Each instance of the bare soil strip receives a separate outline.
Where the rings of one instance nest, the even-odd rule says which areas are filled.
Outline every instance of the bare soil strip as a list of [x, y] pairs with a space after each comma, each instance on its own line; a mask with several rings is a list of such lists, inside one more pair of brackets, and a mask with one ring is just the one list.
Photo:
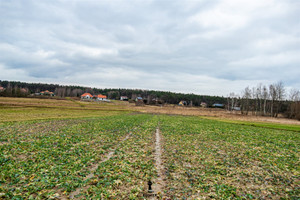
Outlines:
[[[94, 177], [94, 173], [97, 169], [99, 165], [100, 164], [107, 161], [108, 160], [114, 155], [115, 151], [119, 145], [117, 145], [116, 148], [113, 149], [106, 154], [104, 159], [98, 163], [94, 165], [92, 165], [90, 169], [91, 173], [86, 176], [83, 180], [86, 181], [86, 180]], [[81, 199], [79, 198], [74, 198], [81, 193], [85, 193], [83, 192], [87, 191], [90, 186], [84, 186], [86, 187], [81, 187], [76, 189], [75, 191], [70, 193], [69, 198], [72, 199]], [[119, 144], [123, 142], [128, 139], [131, 135], [132, 133], [130, 132], [126, 137], [121, 140]], [[60, 198], [63, 199], [65, 198]]]
[[[157, 177], [154, 181], [153, 188], [154, 192], [158, 197], [162, 197], [163, 195], [163, 191], [165, 186], [165, 182], [164, 167], [162, 163], [162, 152], [161, 137], [159, 128], [157, 127], [155, 134], [155, 167], [157, 171]], [[157, 197], [151, 197], [148, 199], [157, 199]]]

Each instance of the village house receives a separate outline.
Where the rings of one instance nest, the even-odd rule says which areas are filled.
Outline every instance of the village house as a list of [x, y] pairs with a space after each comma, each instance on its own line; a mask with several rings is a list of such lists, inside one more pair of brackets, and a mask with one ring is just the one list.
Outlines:
[[144, 104], [143, 98], [141, 97], [137, 97], [135, 100], [136, 107], [137, 106], [143, 106]]
[[201, 102], [200, 106], [206, 108], [207, 108], [207, 103], [205, 102]]
[[225, 107], [224, 104], [223, 104], [216, 103], [212, 105], [212, 107], [217, 108], [224, 108]]
[[92, 95], [89, 93], [85, 93], [81, 95], [81, 100], [89, 100], [93, 99], [93, 95]]
[[183, 101], [180, 101], [178, 105], [180, 106], [184, 106], [188, 105], [186, 101], [182, 100]]
[[54, 96], [54, 93], [47, 90], [40, 92], [40, 95], [49, 96]]
[[126, 96], [121, 96], [120, 99], [122, 101], [128, 101], [128, 97]]
[[143, 102], [143, 98], [142, 97], [138, 97], [134, 100], [137, 102]]
[[0, 92], [4, 91], [6, 89], [4, 87], [0, 86]]
[[99, 101], [107, 101], [107, 97], [108, 96], [104, 95], [98, 94], [100, 95], [96, 95], [96, 100]]
[[28, 93], [29, 92], [27, 88], [21, 88], [20, 91], [22, 93]]

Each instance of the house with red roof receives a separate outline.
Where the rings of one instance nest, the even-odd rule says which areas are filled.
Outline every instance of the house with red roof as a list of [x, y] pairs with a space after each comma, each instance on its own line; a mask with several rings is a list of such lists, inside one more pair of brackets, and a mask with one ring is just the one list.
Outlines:
[[94, 96], [89, 93], [85, 93], [81, 95], [81, 100], [91, 100], [93, 97]]
[[100, 95], [96, 95], [96, 100], [101, 101], [107, 101], [107, 97], [108, 96], [104, 95], [98, 94]]
[[50, 90], [47, 90], [40, 92], [40, 95], [49, 96], [54, 96], [54, 93], [49, 91]]

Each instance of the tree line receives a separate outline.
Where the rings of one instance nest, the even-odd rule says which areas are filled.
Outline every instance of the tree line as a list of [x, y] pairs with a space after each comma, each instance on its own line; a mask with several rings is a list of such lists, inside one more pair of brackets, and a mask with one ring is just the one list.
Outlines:
[[147, 90], [135, 89], [109, 88], [93, 88], [78, 86], [67, 86], [55, 84], [34, 83], [30, 83], [14, 81], [0, 81], [0, 85], [6, 89], [4, 91], [0, 91], [0, 96], [15, 97], [26, 97], [32, 94], [47, 90], [54, 93], [56, 97], [64, 98], [65, 97], [80, 97], [83, 93], [100, 94], [106, 95], [110, 99], [120, 99], [121, 96], [126, 96], [130, 99], [134, 99], [137, 97], [141, 97], [148, 103], [154, 100], [160, 101], [161, 103], [174, 104], [178, 104], [181, 100], [188, 102], [188, 105], [200, 106], [202, 102], [207, 103], [209, 107], [215, 103], [226, 104], [226, 97], [203, 95], [177, 93], [166, 91]]
[[296, 89], [289, 90], [288, 92], [284, 86], [283, 82], [279, 82], [268, 85], [259, 84], [255, 87], [250, 88], [248, 85], [240, 94], [230, 93], [227, 98], [227, 109], [230, 111], [236, 110], [240, 110], [241, 114], [248, 115], [265, 116], [278, 117], [280, 114], [288, 118], [295, 118], [300, 120], [300, 91]]
[[83, 93], [100, 94], [106, 95], [110, 99], [120, 99], [121, 96], [126, 96], [130, 99], [134, 99], [137, 97], [142, 97], [144, 101], [150, 104], [154, 100], [161, 102], [159, 103], [177, 104], [181, 101], [186, 101], [187, 105], [200, 106], [202, 102], [205, 102], [209, 107], [216, 103], [224, 104], [226, 109], [230, 111], [237, 111], [244, 115], [268, 116], [275, 117], [282, 115], [285, 117], [290, 118], [300, 119], [300, 91], [296, 89], [287, 91], [282, 81], [268, 85], [259, 84], [255, 87], [250, 88], [248, 85], [240, 94], [231, 93], [226, 97], [202, 95], [177, 93], [166, 91], [147, 90], [135, 89], [107, 88], [103, 89], [68, 85], [70, 86], [56, 84], [30, 83], [14, 81], [0, 81], [0, 86], [6, 89], [0, 91], [0, 96], [13, 97], [29, 97], [39, 92], [47, 90], [54, 93], [56, 97], [60, 98], [69, 97], [75, 97], [79, 98]]

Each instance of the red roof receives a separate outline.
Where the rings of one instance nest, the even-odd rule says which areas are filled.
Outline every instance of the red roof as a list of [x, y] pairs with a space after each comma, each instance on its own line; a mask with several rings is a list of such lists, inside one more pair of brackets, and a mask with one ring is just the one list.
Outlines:
[[99, 94], [101, 95], [97, 95], [98, 98], [105, 98], [106, 100], [107, 96], [103, 95]]
[[92, 97], [93, 96], [89, 93], [85, 93], [81, 95], [83, 97], [88, 96]]
[[48, 91], [50, 90], [46, 90], [39, 93], [52, 93]]

